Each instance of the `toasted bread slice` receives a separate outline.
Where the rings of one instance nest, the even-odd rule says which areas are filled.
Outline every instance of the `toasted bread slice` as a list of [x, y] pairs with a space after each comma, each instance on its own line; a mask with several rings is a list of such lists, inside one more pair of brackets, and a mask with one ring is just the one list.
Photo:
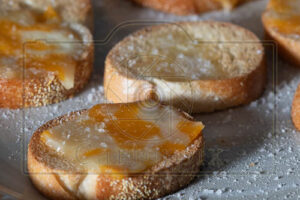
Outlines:
[[160, 197], [177, 190], [190, 182], [198, 172], [203, 158], [203, 138], [201, 132], [204, 126], [201, 122], [192, 121], [190, 116], [171, 107], [160, 105], [155, 102], [138, 102], [127, 104], [99, 104], [88, 110], [77, 111], [50, 121], [38, 129], [32, 136], [28, 149], [28, 168], [30, 176], [35, 186], [45, 195], [53, 199], [152, 199]]
[[270, 0], [266, 9], [266, 10], [262, 15], [262, 21], [265, 29], [266, 37], [276, 41], [278, 47], [279, 55], [286, 59], [289, 62], [296, 66], [300, 66], [300, 0]]
[[300, 85], [298, 85], [298, 87], [295, 93], [294, 99], [293, 101], [291, 114], [293, 122], [295, 126], [299, 131], [300, 129]]
[[250, 1], [252, 0], [183, 0], [132, 0], [135, 2], [141, 5], [152, 8], [158, 10], [175, 14], [180, 15], [186, 15], [197, 14], [206, 12], [210, 11], [223, 9], [226, 10], [230, 10], [239, 5], [246, 2]]
[[206, 112], [223, 109], [247, 103], [259, 97], [263, 91], [266, 79], [266, 67], [264, 57], [264, 48], [255, 35], [249, 31], [233, 24], [209, 21], [203, 22], [187, 22], [154, 26], [143, 29], [127, 37], [116, 45], [109, 53], [105, 61], [104, 90], [106, 98], [115, 103], [136, 101], [150, 99], [156, 99], [165, 104], [170, 104], [189, 113]]
[[[58, 102], [70, 97], [80, 90], [87, 83], [91, 73], [93, 61], [93, 49], [92, 36], [88, 28], [81, 24], [88, 20], [85, 15], [87, 11], [83, 9], [84, 15], [75, 16], [81, 7], [89, 8], [88, 1], [78, 0], [71, 5], [72, 9], [68, 8], [64, 9], [64, 1], [29, 1], [8, 1], [1, 1], [0, 25], [1, 23], [0, 40], [0, 104], [0, 108], [17, 108], [41, 106]], [[75, 9], [76, 3], [79, 7]], [[72, 19], [72, 10], [74, 16]]]

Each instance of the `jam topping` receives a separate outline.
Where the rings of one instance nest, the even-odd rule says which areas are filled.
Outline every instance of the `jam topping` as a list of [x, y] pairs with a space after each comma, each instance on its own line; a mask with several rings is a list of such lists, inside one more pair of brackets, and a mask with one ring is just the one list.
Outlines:
[[[79, 36], [70, 29], [62, 25], [61, 22], [60, 17], [52, 7], [48, 7], [45, 11], [41, 13], [25, 10], [16, 14], [14, 11], [0, 14], [0, 65], [0, 78], [11, 79], [18, 79], [22, 78], [23, 67], [25, 67], [25, 78], [29, 78], [45, 76], [45, 73], [56, 75], [59, 80], [66, 89], [73, 88], [76, 62], [76, 56], [79, 52], [78, 48], [71, 47], [71, 41], [78, 41]], [[5, 71], [13, 71], [14, 73], [7, 74]], [[10, 68], [10, 70], [6, 70], [6, 68]], [[43, 40], [45, 39], [50, 41]]]
[[241, 3], [241, 0], [217, 0], [222, 6], [224, 9], [230, 10], [234, 8], [240, 1]]
[[299, 5], [299, 0], [270, 0], [268, 4], [268, 9], [272, 10], [278, 13], [290, 13], [299, 12], [300, 4]]
[[[154, 123], [150, 121], [146, 121], [139, 118], [138, 113], [139, 110], [137, 104], [131, 104], [127, 105], [123, 104], [125, 105], [120, 105], [120, 107], [113, 115], [109, 114], [111, 118], [106, 123], [107, 130], [109, 130], [110, 135], [114, 138], [118, 145], [124, 148], [135, 149], [144, 147], [144, 144], [140, 141], [146, 140], [155, 136], [160, 136], [160, 130], [158, 126]], [[97, 105], [89, 111], [89, 116], [96, 121], [100, 122], [104, 121], [106, 109], [102, 109], [102, 105]]]
[[274, 12], [273, 14], [268, 15], [266, 19], [266, 23], [271, 27], [284, 34], [294, 34], [299, 35], [300, 33], [300, 1], [290, 0], [271, 0], [268, 5], [268, 9]]
[[41, 141], [61, 155], [89, 172], [108, 173], [118, 173], [125, 174], [141, 172], [161, 161], [164, 157], [173, 155], [177, 151], [182, 151], [200, 135], [204, 125], [200, 122], [194, 122], [189, 120], [177, 111], [167, 106], [162, 106], [158, 105], [153, 108], [146, 108], [137, 103], [131, 103], [129, 104], [100, 104], [93, 107], [86, 113], [79, 116], [76, 119], [69, 121], [45, 131], [41, 135]]
[[298, 16], [291, 16], [278, 18], [274, 18], [269, 21], [269, 25], [271, 26], [280, 32], [284, 34], [295, 34], [300, 35], [300, 15]]
[[37, 21], [42, 22], [56, 21], [59, 22], [61, 21], [61, 19], [57, 12], [52, 8], [54, 7], [48, 6], [44, 13], [39, 16], [36, 17]]

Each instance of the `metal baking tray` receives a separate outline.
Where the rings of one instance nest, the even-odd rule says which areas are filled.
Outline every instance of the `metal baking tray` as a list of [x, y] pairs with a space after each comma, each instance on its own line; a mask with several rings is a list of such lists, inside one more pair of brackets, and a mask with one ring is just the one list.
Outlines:
[[[201, 171], [195, 180], [185, 188], [162, 199], [300, 199], [300, 188], [300, 133], [295, 130], [290, 119], [290, 111], [293, 95], [297, 85], [300, 81], [300, 70], [278, 58], [275, 44], [268, 41], [264, 41], [267, 50], [268, 72], [268, 84], [262, 97], [248, 105], [209, 114], [194, 115], [197, 119], [202, 120], [206, 127], [204, 131], [205, 144], [205, 159]], [[42, 124], [56, 117], [71, 111], [90, 107], [97, 103], [104, 102], [102, 82], [104, 63], [105, 57], [111, 47], [129, 33], [148, 25], [169, 22], [180, 21], [215, 20], [232, 22], [251, 30], [263, 40], [264, 33], [260, 17], [266, 5], [267, 0], [258, 0], [246, 4], [229, 13], [221, 11], [200, 15], [186, 16], [176, 16], [137, 6], [129, 1], [121, 0], [95, 0], [93, 3], [95, 27], [94, 33], [95, 45], [95, 63], [93, 76], [87, 87], [73, 98], [57, 104], [36, 108], [14, 110], [0, 109], [0, 199], [45, 199], [34, 187], [28, 177], [26, 165], [26, 154], [28, 142], [33, 132]]]

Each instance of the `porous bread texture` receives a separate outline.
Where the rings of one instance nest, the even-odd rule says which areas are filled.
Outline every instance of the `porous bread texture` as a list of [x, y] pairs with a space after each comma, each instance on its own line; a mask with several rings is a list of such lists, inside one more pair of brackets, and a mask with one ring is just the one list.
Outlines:
[[[276, 42], [276, 47], [278, 50], [279, 56], [280, 56], [293, 65], [300, 67], [300, 37], [295, 37], [295, 35], [291, 34], [285, 34], [281, 33], [275, 28], [270, 26], [267, 19], [270, 17], [280, 17], [280, 15], [274, 11], [267, 7], [267, 9], [263, 12], [262, 17], [262, 22], [264, 27], [265, 33], [266, 38], [272, 40]], [[300, 14], [300, 11], [297, 13]]]
[[226, 10], [230, 10], [236, 6], [238, 5], [253, 0], [183, 0], [131, 0], [141, 5], [146, 7], [150, 7], [154, 9], [178, 15], [185, 15], [198, 14], [215, 10], [225, 9]]
[[300, 129], [300, 85], [298, 85], [298, 87], [295, 93], [292, 105], [292, 109], [291, 114], [292, 120], [295, 126], [299, 131]]
[[[33, 135], [28, 147], [28, 168], [31, 179], [36, 187], [46, 196], [52, 199], [97, 199], [101, 200], [106, 199], [154, 199], [165, 195], [175, 191], [185, 186], [196, 176], [199, 171], [199, 167], [203, 160], [203, 151], [204, 145], [201, 133], [185, 150], [175, 152], [175, 154], [158, 163], [145, 171], [138, 174], [132, 174], [120, 179], [116, 179], [109, 176], [109, 174], [88, 174], [80, 170], [80, 166], [75, 166], [62, 157], [58, 156], [56, 152], [45, 145], [41, 140], [40, 136], [43, 131], [72, 119], [81, 114], [88, 112], [85, 110], [77, 111], [50, 121], [39, 128]], [[189, 119], [192, 118], [185, 113], [181, 113]]]
[[8, 11], [13, 10], [15, 11], [20, 10], [25, 7], [29, 7], [33, 9], [44, 10], [50, 5], [59, 11], [66, 23], [65, 26], [70, 28], [70, 29], [80, 36], [80, 43], [83, 47], [81, 55], [76, 58], [75, 74], [74, 79], [74, 87], [66, 90], [56, 76], [52, 75], [48, 75], [44, 77], [27, 79], [0, 79], [0, 108], [9, 108], [13, 109], [42, 106], [59, 102], [71, 97], [85, 86], [88, 81], [92, 71], [93, 66], [94, 54], [93, 38], [89, 29], [81, 23], [90, 23], [91, 21], [90, 17], [91, 11], [89, 0], [77, 0], [72, 2], [59, 0], [55, 1], [48, 0], [44, 1], [38, 0], [3, 0], [0, 4], [0, 10], [4, 10]]
[[249, 103], [259, 97], [263, 92], [266, 80], [266, 69], [264, 49], [258, 38], [251, 32], [238, 26], [228, 23], [208, 21], [200, 22], [186, 22], [154, 26], [143, 29], [130, 35], [117, 44], [109, 53], [105, 61], [104, 90], [106, 98], [114, 103], [129, 102], [151, 99], [156, 99], [165, 104], [170, 104], [189, 113], [209, 112]]

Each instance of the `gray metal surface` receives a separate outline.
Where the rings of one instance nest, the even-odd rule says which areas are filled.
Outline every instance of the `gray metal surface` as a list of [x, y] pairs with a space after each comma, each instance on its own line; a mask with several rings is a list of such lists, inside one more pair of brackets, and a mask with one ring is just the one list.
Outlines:
[[[268, 82], [266, 90], [261, 98], [249, 105], [211, 114], [197, 115], [196, 118], [203, 121], [206, 126], [204, 136], [206, 141], [205, 152], [205, 159], [202, 171], [194, 182], [185, 188], [165, 198], [166, 199], [299, 199], [300, 171], [300, 133], [294, 130], [290, 117], [290, 109], [294, 91], [300, 80], [300, 70], [280, 60], [276, 64], [277, 56], [272, 51], [272, 47], [268, 45]], [[109, 49], [127, 34], [144, 26], [164, 21], [205, 20], [210, 19], [224, 21], [229, 21], [242, 26], [248, 28], [263, 39], [263, 30], [260, 17], [267, 1], [257, 1], [244, 5], [230, 13], [214, 12], [199, 16], [180, 17], [162, 13], [136, 6], [129, 1], [121, 0], [94, 0], [96, 59], [94, 73], [92, 79], [86, 88], [72, 99], [53, 105], [37, 108], [17, 110], [0, 109], [0, 199], [44, 199], [34, 188], [26, 173], [26, 150], [28, 142], [33, 132], [41, 125], [51, 119], [71, 111], [89, 107], [100, 102], [105, 102], [103, 95], [102, 80], [104, 63], [104, 59]]]

